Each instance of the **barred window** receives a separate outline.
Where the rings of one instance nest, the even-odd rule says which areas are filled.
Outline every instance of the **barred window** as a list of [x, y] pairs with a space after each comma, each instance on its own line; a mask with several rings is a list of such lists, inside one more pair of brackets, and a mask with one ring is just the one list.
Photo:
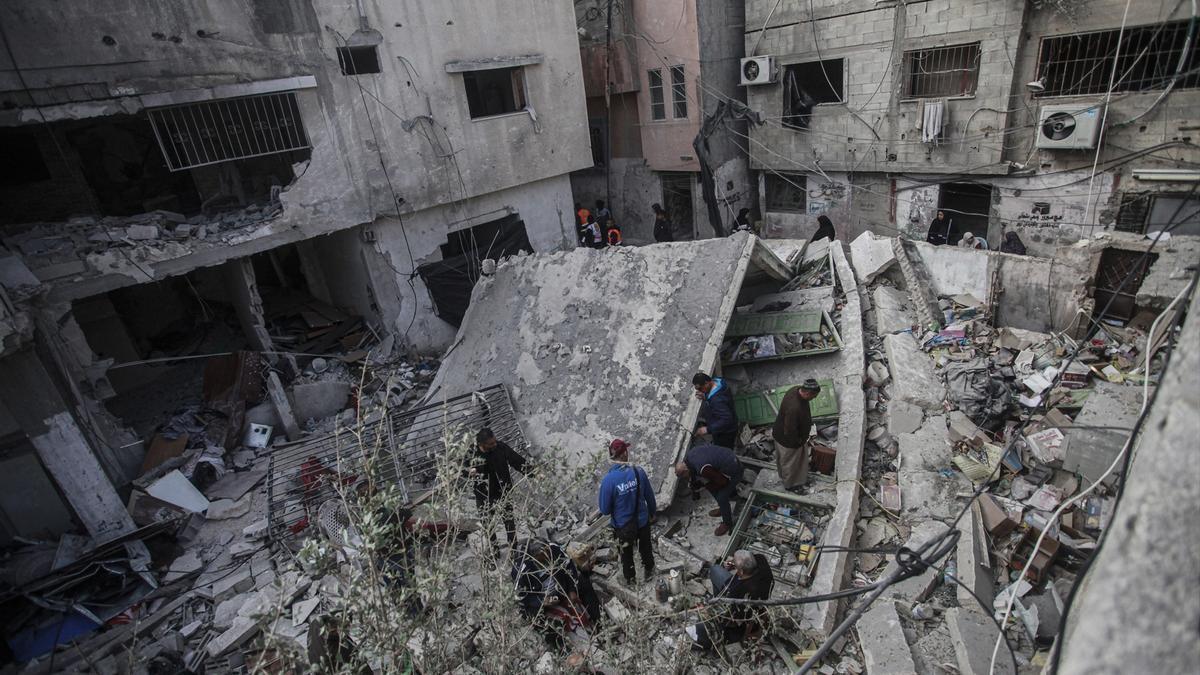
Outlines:
[[980, 61], [980, 43], [908, 51], [904, 52], [904, 98], [923, 98], [974, 95], [977, 86]]
[[[1107, 93], [1111, 81], [1115, 92], [1141, 91], [1166, 87], [1177, 71], [1181, 73], [1175, 87], [1180, 88], [1200, 87], [1200, 39], [1193, 39], [1185, 57], [1183, 50], [1187, 39], [1188, 21], [1180, 21], [1128, 28], [1124, 31], [1110, 30], [1042, 38], [1040, 47], [1037, 74], [1044, 88], [1037, 96], [1083, 95]], [[1113, 74], [1114, 60], [1116, 64], [1115, 80]], [[1180, 58], [1184, 59], [1180, 70]]]
[[309, 144], [294, 93], [285, 92], [162, 107], [148, 110], [149, 117], [169, 168], [176, 171], [227, 161], [274, 154], [307, 148]]
[[670, 67], [672, 83], [673, 116], [677, 119], [682, 119], [688, 117], [688, 110], [686, 96], [686, 87], [684, 66], [680, 65]]

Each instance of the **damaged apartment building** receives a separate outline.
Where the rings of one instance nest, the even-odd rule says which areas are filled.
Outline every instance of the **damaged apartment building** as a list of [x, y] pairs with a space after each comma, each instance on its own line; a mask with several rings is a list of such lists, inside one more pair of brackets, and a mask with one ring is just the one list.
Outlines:
[[[1194, 142], [1200, 19], [1188, 2], [913, 0], [502, 0], [225, 0], [179, 5], [121, 0], [75, 6], [14, 0], [0, 11], [0, 674], [483, 673], [811, 673], [828, 674], [1182, 672], [1198, 659], [1200, 554], [1189, 528], [1200, 515], [1192, 455], [1199, 428], [1200, 176]], [[648, 522], [656, 568], [624, 580], [611, 520], [596, 509], [615, 438], [623, 441], [657, 507]], [[697, 371], [720, 377], [737, 415], [732, 505], [726, 513], [676, 465], [707, 440], [712, 407], [692, 385]], [[808, 484], [784, 485], [773, 428], [786, 394], [813, 380]], [[748, 550], [768, 595], [730, 613], [711, 572]], [[625, 245], [580, 246], [574, 204], [608, 200]], [[486, 428], [520, 458], [498, 502], [489, 492]], [[944, 212], [947, 244], [971, 231], [996, 249], [1010, 231], [1027, 243], [1023, 254], [926, 242], [936, 212]], [[651, 244], [654, 203], [670, 211], [675, 241]], [[819, 215], [833, 219], [836, 237], [811, 239]], [[755, 231], [729, 231], [743, 208], [752, 211]], [[698, 637], [703, 624], [722, 629], [708, 650]]]
[[747, 104], [765, 119], [750, 129], [750, 167], [758, 174], [765, 232], [773, 236], [802, 236], [815, 231], [817, 215], [828, 214], [847, 242], [866, 229], [881, 235], [926, 238], [937, 211], [945, 212], [950, 244], [969, 231], [997, 249], [1006, 232], [1017, 231], [1031, 254], [1051, 256], [1055, 248], [1105, 232], [1140, 235], [1159, 231], [1181, 205], [1185, 222], [1175, 232], [1197, 234], [1199, 200], [1189, 189], [1197, 180], [1198, 45], [1194, 9], [1189, 3], [1059, 2], [937, 0], [898, 2], [859, 2], [747, 0], [742, 86]]
[[473, 2], [325, 3], [289, 0], [232, 0], [201, 6], [171, 6], [145, 2], [61, 7], [29, 2], [6, 3], [0, 11], [0, 141], [5, 159], [0, 191], [0, 268], [5, 289], [0, 419], [5, 441], [0, 538], [54, 536], [82, 523], [96, 537], [127, 530], [116, 491], [138, 473], [145, 426], [198, 393], [201, 362], [171, 358], [255, 349], [287, 377], [296, 373], [292, 352], [321, 352], [346, 340], [436, 352], [448, 344], [465, 311], [481, 259], [574, 246], [569, 173], [589, 163], [577, 42], [566, 6], [479, 7]]

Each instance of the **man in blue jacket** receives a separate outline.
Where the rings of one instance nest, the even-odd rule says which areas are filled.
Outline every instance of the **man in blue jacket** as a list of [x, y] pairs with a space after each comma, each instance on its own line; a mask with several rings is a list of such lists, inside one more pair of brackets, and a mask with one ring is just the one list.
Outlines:
[[723, 378], [713, 378], [701, 371], [694, 375], [692, 382], [697, 398], [702, 401], [701, 414], [706, 423], [697, 429], [696, 436], [711, 434], [713, 443], [719, 446], [734, 449], [739, 424], [733, 401], [733, 393]]
[[650, 531], [650, 526], [657, 508], [653, 490], [645, 470], [628, 462], [629, 443], [618, 437], [609, 444], [609, 454], [614, 463], [601, 482], [599, 493], [599, 512], [609, 516], [617, 542], [625, 581], [630, 584], [634, 583], [635, 577], [633, 546], [637, 542], [646, 580], [653, 576], [654, 562]]

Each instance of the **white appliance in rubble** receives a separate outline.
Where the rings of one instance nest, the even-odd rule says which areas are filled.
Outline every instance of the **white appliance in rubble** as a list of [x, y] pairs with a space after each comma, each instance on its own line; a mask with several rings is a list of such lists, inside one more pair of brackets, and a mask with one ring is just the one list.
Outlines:
[[755, 56], [742, 58], [741, 63], [741, 86], [769, 84], [777, 82], [778, 74], [775, 58], [771, 56]]
[[1095, 148], [1098, 141], [1103, 113], [1103, 104], [1066, 104], [1044, 105], [1040, 108], [1036, 144], [1036, 148], [1078, 150]]

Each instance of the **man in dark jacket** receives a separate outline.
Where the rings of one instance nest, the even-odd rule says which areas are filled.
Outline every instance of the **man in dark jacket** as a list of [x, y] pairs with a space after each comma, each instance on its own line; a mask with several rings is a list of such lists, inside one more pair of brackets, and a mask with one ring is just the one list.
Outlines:
[[727, 448], [734, 449], [739, 424], [733, 401], [733, 394], [727, 383], [721, 378], [713, 378], [703, 372], [695, 373], [692, 381], [696, 397], [702, 401], [701, 415], [706, 423], [697, 429], [696, 436], [711, 434], [713, 443]]
[[510, 468], [524, 473], [526, 460], [505, 443], [498, 441], [491, 429], [486, 427], [477, 432], [475, 451], [468, 455], [463, 474], [474, 481], [474, 493], [476, 504], [482, 518], [495, 517], [498, 510], [503, 519], [510, 548], [516, 540], [516, 528], [511, 500], [506, 499], [513, 485]]
[[572, 560], [556, 543], [533, 539], [514, 549], [512, 575], [521, 612], [542, 632], [549, 642], [562, 644], [566, 635], [578, 628], [589, 626], [594, 619], [589, 616], [579, 591], [580, 572]]
[[658, 203], [651, 205], [655, 215], [655, 220], [653, 226], [653, 235], [656, 242], [669, 242], [674, 241], [673, 224], [671, 223], [669, 213], [662, 208]]
[[809, 378], [802, 384], [789, 390], [782, 399], [772, 431], [775, 447], [777, 470], [785, 488], [792, 491], [800, 491], [808, 482], [808, 440], [812, 427], [812, 420], [810, 403], [822, 390], [816, 379]]
[[622, 439], [614, 439], [609, 445], [609, 454], [614, 463], [602, 481], [599, 493], [599, 510], [601, 514], [608, 515], [617, 540], [624, 577], [629, 584], [635, 583], [634, 554], [633, 550], [635, 539], [638, 546], [646, 580], [653, 578], [654, 562], [650, 526], [657, 508], [652, 486], [644, 469], [629, 463], [628, 454], [629, 444]]
[[688, 478], [694, 493], [701, 487], [707, 488], [713, 496], [718, 508], [709, 512], [710, 517], [720, 517], [722, 521], [715, 531], [715, 536], [723, 536], [729, 533], [733, 526], [731, 499], [736, 493], [736, 487], [743, 474], [743, 467], [731, 449], [710, 444], [704, 444], [690, 448], [685, 454], [684, 461], [677, 463], [675, 467], [675, 474], [681, 478]]
[[[720, 565], [712, 565], [708, 571], [715, 598], [768, 600], [774, 584], [773, 573], [765, 556], [758, 553], [752, 554], [746, 550], [737, 550], [732, 557]], [[697, 624], [694, 629], [697, 646], [707, 649], [713, 647], [714, 637], [722, 638], [727, 642], [740, 642], [760, 626], [763, 608], [748, 605], [713, 603], [716, 612], [705, 623]]]

